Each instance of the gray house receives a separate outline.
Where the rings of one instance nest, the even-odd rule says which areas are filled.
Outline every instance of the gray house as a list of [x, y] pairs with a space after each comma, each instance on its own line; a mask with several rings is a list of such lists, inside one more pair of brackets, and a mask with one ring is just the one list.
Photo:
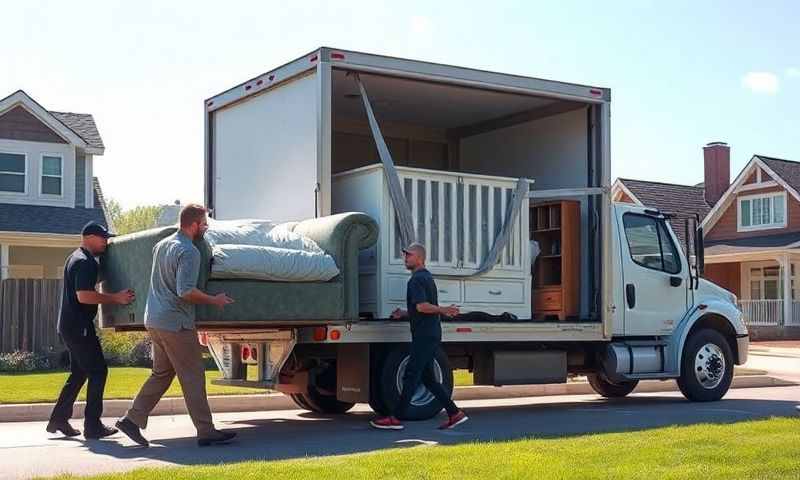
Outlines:
[[92, 116], [88, 114], [48, 111], [23, 91], [20, 90], [0, 100], [0, 278], [61, 278], [64, 259], [79, 243], [81, 229], [88, 221], [96, 221], [111, 227], [100, 185], [92, 173], [95, 158], [104, 154], [104, 145]]

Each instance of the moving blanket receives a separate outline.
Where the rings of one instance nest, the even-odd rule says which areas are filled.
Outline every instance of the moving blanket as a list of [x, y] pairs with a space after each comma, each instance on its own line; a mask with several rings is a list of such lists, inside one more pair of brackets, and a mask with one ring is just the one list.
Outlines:
[[235, 278], [289, 282], [326, 282], [338, 275], [339, 271], [332, 257], [322, 252], [298, 250], [265, 246], [241, 245], [214, 245], [213, 250], [213, 256], [211, 278], [221, 279], [226, 278]]
[[211, 246], [213, 258], [210, 278], [225, 279], [249, 279], [288, 282], [326, 282], [338, 275], [339, 271], [333, 258], [322, 250], [313, 240], [290, 230], [288, 224], [277, 225], [265, 220], [241, 220], [219, 221], [211, 220], [205, 238]]

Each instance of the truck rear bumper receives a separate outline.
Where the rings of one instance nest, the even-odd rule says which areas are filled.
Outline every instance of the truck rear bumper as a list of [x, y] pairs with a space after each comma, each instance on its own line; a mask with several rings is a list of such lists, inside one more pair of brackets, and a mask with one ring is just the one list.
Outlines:
[[747, 362], [749, 350], [749, 335], [745, 334], [743, 335], [737, 336], [737, 349], [738, 351], [737, 356], [737, 360], [736, 364], [741, 365], [745, 364]]

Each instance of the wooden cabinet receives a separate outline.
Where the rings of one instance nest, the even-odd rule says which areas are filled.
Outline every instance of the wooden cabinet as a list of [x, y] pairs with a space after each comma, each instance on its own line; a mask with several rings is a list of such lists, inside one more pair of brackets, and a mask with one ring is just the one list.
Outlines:
[[541, 251], [533, 267], [533, 317], [540, 319], [558, 318], [563, 321], [579, 314], [580, 265], [580, 203], [575, 200], [534, 204], [531, 208], [529, 220], [530, 238], [538, 242]]

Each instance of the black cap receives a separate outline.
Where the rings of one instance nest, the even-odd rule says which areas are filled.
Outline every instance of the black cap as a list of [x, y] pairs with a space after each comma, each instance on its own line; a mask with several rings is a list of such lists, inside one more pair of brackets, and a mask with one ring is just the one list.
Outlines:
[[107, 239], [108, 238], [116, 236], [109, 232], [106, 227], [96, 222], [89, 222], [83, 227], [82, 231], [82, 235], [85, 236], [93, 235], [102, 237]]

